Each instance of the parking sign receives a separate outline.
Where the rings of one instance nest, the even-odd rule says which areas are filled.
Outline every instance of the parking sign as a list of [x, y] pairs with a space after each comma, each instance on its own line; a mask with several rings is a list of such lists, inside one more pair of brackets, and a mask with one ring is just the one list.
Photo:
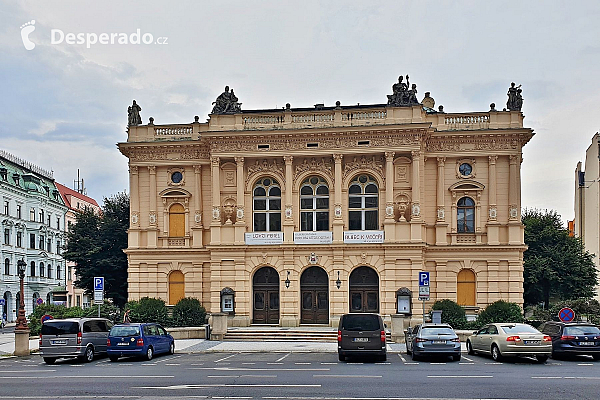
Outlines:
[[429, 272], [426, 272], [422, 271], [420, 272], [419, 273], [419, 286], [429, 286], [430, 276]]
[[103, 291], [104, 289], [104, 277], [95, 277], [94, 280], [94, 291]]

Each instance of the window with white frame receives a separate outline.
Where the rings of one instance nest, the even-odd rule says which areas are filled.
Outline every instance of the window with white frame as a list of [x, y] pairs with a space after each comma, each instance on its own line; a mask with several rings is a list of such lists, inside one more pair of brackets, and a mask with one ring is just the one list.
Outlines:
[[16, 239], [16, 246], [19, 247], [23, 247], [23, 237], [22, 232], [17, 232]]
[[10, 261], [7, 257], [4, 261], [4, 274], [6, 275], [10, 275]]
[[329, 191], [327, 183], [323, 178], [313, 176], [306, 179], [302, 184], [300, 190], [300, 206], [301, 210], [300, 215], [301, 216], [300, 227], [301, 231], [329, 231]]
[[10, 211], [10, 206], [9, 201], [4, 201], [4, 213], [5, 215], [9, 215]]
[[261, 178], [255, 185], [253, 191], [253, 223], [255, 232], [266, 231], [281, 231], [281, 189], [278, 182], [274, 179], [270, 178]]
[[41, 277], [44, 277], [45, 275], [45, 266], [43, 262], [40, 262], [39, 265], [39, 273]]
[[350, 183], [349, 190], [349, 230], [376, 230], [379, 228], [378, 219], [378, 207], [379, 199], [378, 186], [376, 181], [371, 175], [359, 175]]
[[10, 245], [10, 230], [9, 228], [5, 228], [4, 231], [4, 244], [6, 245]]
[[475, 233], [475, 203], [470, 197], [464, 197], [459, 199], [457, 203], [457, 233]]
[[34, 222], [35, 220], [35, 208], [32, 207], [30, 210], [30, 221]]

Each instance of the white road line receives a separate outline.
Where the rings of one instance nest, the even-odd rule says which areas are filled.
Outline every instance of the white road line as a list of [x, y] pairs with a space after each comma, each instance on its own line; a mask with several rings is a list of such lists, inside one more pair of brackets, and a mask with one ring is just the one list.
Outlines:
[[405, 365], [419, 365], [419, 363], [417, 362], [406, 362]]
[[589, 363], [579, 363], [576, 365], [581, 366], [592, 366], [595, 364]]
[[461, 357], [471, 362], [474, 362], [474, 360], [469, 358], [465, 356], [463, 356]]
[[193, 363], [189, 365], [196, 366], [201, 366], [205, 364], [203, 363]]
[[402, 361], [403, 362], [405, 363], [406, 361], [404, 357], [399, 353], [400, 354], [398, 354], [400, 358]]
[[276, 375], [240, 375], [240, 377], [247, 378], [275, 378], [278, 376]]
[[298, 365], [311, 365], [311, 362], [296, 362], [293, 364]]
[[323, 385], [317, 384], [203, 384], [193, 385], [188, 385], [160, 386], [152, 386], [132, 387], [135, 389], [165, 389], [169, 390], [188, 389], [207, 389], [221, 387], [234, 387], [257, 388], [287, 388], [291, 387], [308, 388], [319, 388]]
[[55, 369], [42, 369], [40, 370], [32, 370], [22, 371], [8, 370], [4, 370], [3, 369], [2, 374], [7, 373], [21, 373], [40, 372], [54, 372], [57, 370]]
[[[253, 362], [243, 362], [242, 365], [254, 365], [257, 363]], [[199, 365], [204, 365], [202, 364], [198, 364]], [[192, 364], [192, 365], [196, 365], [196, 364]]]
[[493, 378], [493, 376], [489, 375], [430, 375], [426, 377], [429, 378]]
[[485, 365], [503, 365], [502, 363], [498, 362], [486, 362]]
[[444, 362], [439, 362], [437, 363], [431, 362], [430, 365], [446, 365], [446, 363]]
[[475, 365], [475, 363], [473, 362], [459, 362], [460, 365]]
[[290, 355], [292, 353], [287, 353], [287, 354], [276, 360], [276, 362], [280, 362], [281, 361]]
[[313, 375], [313, 378], [382, 378], [382, 376], [380, 375], [329, 375], [325, 374], [323, 375]]
[[322, 362], [319, 364], [324, 365], [336, 365], [339, 363], [333, 362]]
[[267, 362], [267, 365], [282, 365], [285, 363], [275, 362]]
[[[124, 379], [129, 379], [152, 378], [174, 378], [174, 375], [154, 375], [156, 376], [148, 375], [139, 375], [135, 376], [115, 375], [111, 376], [95, 375], [91, 375], [87, 376], [81, 375], [66, 375], [62, 376], [37, 376], [36, 379], [51, 379], [64, 378], [79, 379], [102, 378], [108, 378], [113, 379], [117, 378]], [[31, 377], [21, 376], [13, 376], [9, 377], [5, 376], [0, 376], [0, 379], [28, 379]]]
[[218, 362], [228, 359], [235, 356], [236, 355], [238, 354], [232, 354], [232, 355], [222, 358], [213, 362], [216, 362], [214, 363]]
[[[251, 368], [229, 367], [199, 367], [197, 368], [186, 368], [192, 370], [208, 370], [229, 371], [274, 371], [274, 368]], [[330, 371], [330, 368], [277, 368], [276, 371]]]
[[241, 376], [237, 375], [207, 375], [207, 378], [238, 378]]
[[600, 377], [584, 377], [564, 376], [557, 376], [551, 377], [547, 376], [541, 377], [536, 377], [532, 376], [531, 379], [574, 379], [593, 380], [600, 380]]
[[169, 364], [165, 364], [165, 366], [180, 366], [180, 364], [178, 363], [167, 363]]

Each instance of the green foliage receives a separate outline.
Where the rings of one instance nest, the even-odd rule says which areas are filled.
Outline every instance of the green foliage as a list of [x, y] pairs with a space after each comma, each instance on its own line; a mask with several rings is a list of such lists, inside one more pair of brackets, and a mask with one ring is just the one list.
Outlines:
[[173, 309], [172, 318], [172, 325], [180, 327], [187, 326], [201, 326], [205, 324], [206, 311], [198, 299], [188, 297], [179, 300]]
[[442, 310], [441, 321], [443, 323], [447, 323], [455, 329], [463, 329], [467, 324], [465, 309], [455, 302], [448, 299], [439, 300], [434, 303], [431, 310]]
[[28, 325], [31, 331], [31, 336], [36, 336], [40, 334], [41, 330], [41, 317], [46, 314], [51, 315], [54, 319], [71, 318], [76, 318], [84, 316], [84, 311], [79, 307], [66, 307], [61, 305], [43, 304], [36, 307], [33, 313], [28, 316]]
[[119, 193], [109, 198], [105, 198], [101, 214], [97, 215], [89, 208], [77, 215], [77, 223], [69, 230], [66, 251], [62, 254], [66, 260], [75, 262], [78, 279], [75, 283], [77, 287], [85, 289], [88, 294], [93, 293], [93, 277], [98, 276], [105, 276], [105, 296], [112, 299], [116, 305], [121, 307], [127, 302], [127, 257], [123, 251], [127, 246], [127, 230], [129, 226], [129, 196], [124, 193]]
[[563, 226], [560, 216], [554, 211], [526, 210], [521, 217], [525, 228], [525, 242], [528, 246], [528, 250], [524, 254], [524, 296], [525, 304], [532, 305], [543, 303], [547, 309], [551, 299], [563, 300], [593, 297], [594, 289], [598, 282], [597, 272], [593, 262], [593, 255], [587, 252], [579, 238], [570, 237], [567, 229]]
[[575, 320], [580, 320], [584, 319], [594, 324], [600, 324], [600, 303], [594, 299], [578, 299], [574, 300], [570, 300], [558, 302], [552, 305], [549, 310], [550, 319], [557, 321], [559, 321], [558, 314], [561, 309], [567, 307], [572, 309], [575, 313]]
[[507, 302], [503, 300], [500, 300], [488, 305], [479, 315], [476, 322], [479, 327], [490, 323], [509, 322], [513, 322], [517, 323], [524, 322], [524, 318], [520, 307], [517, 303]]
[[156, 322], [167, 326], [171, 326], [166, 305], [164, 300], [153, 298], [145, 297], [137, 301], [131, 301], [126, 304], [125, 310], [130, 309], [130, 318], [131, 322]]
[[[100, 317], [105, 318], [109, 320], [114, 323], [118, 323], [122, 322], [122, 314], [121, 309], [117, 306], [106, 301], [100, 307]], [[98, 305], [92, 305], [92, 306], [83, 310], [83, 317], [98, 317]]]

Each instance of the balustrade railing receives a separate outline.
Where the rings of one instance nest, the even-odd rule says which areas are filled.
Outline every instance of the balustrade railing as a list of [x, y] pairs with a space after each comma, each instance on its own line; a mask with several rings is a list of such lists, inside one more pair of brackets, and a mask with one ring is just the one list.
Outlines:
[[334, 113], [319, 113], [317, 114], [292, 114], [292, 123], [334, 123]]
[[247, 116], [243, 117], [243, 122], [245, 126], [262, 125], [276, 125], [284, 123], [284, 115], [257, 115], [255, 116]]
[[448, 115], [444, 117], [444, 124], [450, 127], [459, 127], [463, 128], [469, 126], [475, 126], [479, 128], [485, 128], [489, 127], [490, 117], [487, 113], [485, 114], [456, 115]]
[[384, 109], [384, 111], [364, 111], [352, 112], [342, 113], [342, 121], [363, 120], [384, 119], [387, 117], [387, 113]]
[[192, 126], [180, 126], [175, 125], [171, 126], [165, 126], [155, 127], [155, 134], [158, 136], [187, 136], [193, 134], [193, 130]]

